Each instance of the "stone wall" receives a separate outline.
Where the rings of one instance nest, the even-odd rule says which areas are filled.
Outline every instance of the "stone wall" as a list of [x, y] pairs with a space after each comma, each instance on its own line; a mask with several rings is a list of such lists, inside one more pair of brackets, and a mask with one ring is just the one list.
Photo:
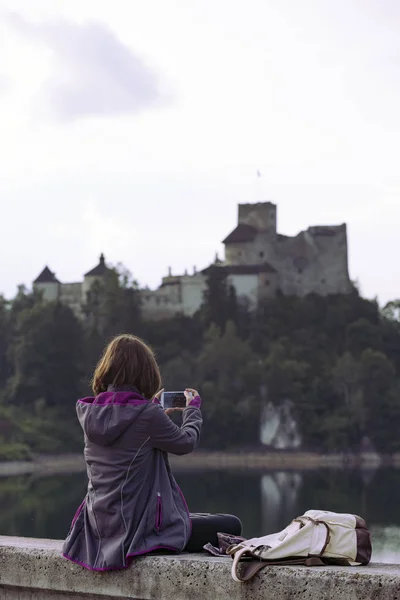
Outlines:
[[348, 258], [346, 225], [326, 227], [311, 227], [294, 237], [280, 235], [276, 236], [264, 231], [259, 231], [251, 242], [233, 243], [226, 244], [226, 265], [254, 265], [268, 262], [277, 272], [277, 288], [286, 295], [304, 296], [310, 293], [317, 293], [323, 295], [335, 293], [347, 293], [351, 292], [352, 287], [348, 271]]
[[229, 285], [231, 285], [235, 288], [236, 294], [238, 299], [245, 298], [250, 309], [256, 308], [258, 302], [259, 286], [258, 282], [259, 280], [259, 274], [252, 274], [234, 275], [234, 274], [228, 276], [227, 280]]
[[242, 243], [230, 243], [225, 246], [225, 262], [229, 265], [253, 265], [268, 262], [275, 266], [273, 263], [277, 261], [277, 237], [267, 232], [258, 232], [255, 237], [254, 241]]
[[172, 276], [163, 278], [162, 286], [155, 291], [147, 290], [141, 290], [142, 306], [142, 312], [144, 319], [153, 320], [159, 320], [181, 314], [188, 316], [192, 316], [201, 306], [206, 285], [206, 277], [200, 273], [192, 275]]
[[60, 288], [61, 284], [54, 282], [41, 282], [34, 284], [34, 289], [41, 293], [44, 300], [49, 302], [59, 300]]
[[82, 283], [78, 282], [74, 283], [66, 283], [60, 284], [60, 294], [59, 298], [62, 303], [68, 305], [74, 312], [78, 317], [82, 317], [82, 309], [84, 300], [82, 296]]
[[394, 600], [400, 597], [400, 569], [398, 565], [377, 564], [359, 568], [351, 567], [267, 567], [249, 583], [238, 584], [230, 577], [231, 559], [210, 557], [206, 555], [161, 555], [136, 559], [127, 570], [102, 573], [91, 572], [61, 557], [61, 541], [0, 536], [0, 596], [2, 600], [70, 600], [74, 599], [91, 600], [214, 600], [265, 600], [269, 598], [281, 600]]
[[276, 232], [276, 220], [277, 210], [276, 205], [270, 202], [261, 202], [263, 203], [239, 204], [238, 207], [238, 223], [252, 226], [259, 230], [268, 231], [272, 233]]
[[279, 273], [279, 287], [284, 294], [302, 296], [312, 292], [324, 295], [335, 293], [349, 293], [352, 288], [348, 272], [347, 240], [346, 225], [336, 226], [337, 227], [321, 228], [313, 227], [293, 238], [287, 237], [279, 238], [275, 249], [277, 261], [272, 263]]

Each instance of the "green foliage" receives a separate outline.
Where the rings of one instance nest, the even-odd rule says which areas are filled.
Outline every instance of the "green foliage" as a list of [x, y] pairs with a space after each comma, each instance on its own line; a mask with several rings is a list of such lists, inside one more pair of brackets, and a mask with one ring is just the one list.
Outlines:
[[204, 300], [203, 305], [200, 311], [200, 318], [206, 331], [210, 325], [215, 324], [222, 330], [225, 328], [226, 323], [230, 320], [236, 322], [238, 321], [239, 308], [236, 296], [235, 288], [228, 282], [227, 276], [221, 268], [213, 265], [208, 269], [207, 286], [204, 295]]
[[32, 456], [31, 450], [27, 444], [15, 442], [13, 443], [0, 443], [0, 461], [4, 462], [11, 461], [18, 461], [31, 460]]
[[10, 362], [8, 359], [8, 349], [10, 342], [11, 330], [9, 314], [9, 303], [5, 300], [3, 296], [0, 296], [0, 390], [6, 385], [8, 377], [11, 375], [10, 371], [11, 367]]
[[204, 396], [209, 399], [204, 415], [205, 423], [203, 439], [203, 445], [214, 448], [234, 447], [244, 445], [251, 446], [258, 437], [260, 406], [259, 402], [261, 381], [261, 368], [260, 363], [247, 341], [241, 340], [238, 336], [235, 324], [228, 320], [224, 333], [215, 325], [211, 325], [205, 335], [204, 346], [195, 363], [196, 380], [200, 385]]
[[76, 397], [80, 387], [81, 367], [83, 356], [82, 331], [79, 323], [70, 309], [62, 304], [55, 303], [39, 303], [29, 310], [23, 310], [19, 316], [10, 349], [10, 353], [14, 366], [14, 374], [11, 378], [8, 393], [9, 401], [20, 406], [27, 405], [32, 406], [39, 398], [43, 398], [47, 406], [64, 406], [70, 402], [71, 397]]
[[383, 316], [390, 320], [400, 324], [400, 300], [398, 299], [397, 299], [386, 304], [382, 311]]
[[106, 342], [113, 337], [121, 333], [138, 333], [140, 326], [140, 298], [138, 290], [138, 285], [129, 272], [121, 266], [117, 268], [109, 269], [103, 279], [95, 281], [88, 292], [84, 312], [85, 317], [84, 328], [87, 356], [86, 368], [93, 369]]
[[290, 399], [305, 449], [324, 451], [357, 451], [367, 446], [383, 452], [400, 451], [398, 424], [400, 417], [400, 339], [399, 300], [389, 303], [380, 311], [378, 304], [361, 298], [355, 289], [351, 294], [323, 297], [313, 294], [303, 298], [279, 296], [265, 301], [255, 310], [249, 310], [236, 295], [227, 278], [217, 266], [210, 269], [202, 308], [194, 317], [178, 316], [157, 322], [143, 322], [138, 283], [119, 265], [93, 285], [87, 296], [82, 318], [78, 319], [69, 308], [55, 302], [44, 302], [40, 294], [32, 293], [21, 287], [12, 302], [0, 297], [0, 460], [28, 458], [34, 453], [57, 453], [75, 450], [82, 447], [82, 435], [75, 416], [75, 400], [88, 393], [91, 374], [104, 346], [112, 336], [124, 332], [139, 334], [154, 348], [163, 374], [164, 386], [170, 389], [197, 387], [204, 398], [204, 425], [201, 447], [213, 449], [250, 449], [258, 446], [261, 411], [267, 401], [277, 405]]

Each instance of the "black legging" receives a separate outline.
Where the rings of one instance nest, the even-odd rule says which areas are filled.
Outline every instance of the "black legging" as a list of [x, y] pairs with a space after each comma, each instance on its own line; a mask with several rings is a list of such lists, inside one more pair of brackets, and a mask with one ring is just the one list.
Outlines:
[[222, 532], [237, 536], [240, 536], [242, 531], [242, 524], [239, 518], [235, 516], [227, 514], [193, 513], [190, 515], [192, 523], [192, 533], [188, 543], [185, 549], [188, 552], [201, 552], [205, 544], [210, 543], [215, 546], [218, 546], [217, 533]]

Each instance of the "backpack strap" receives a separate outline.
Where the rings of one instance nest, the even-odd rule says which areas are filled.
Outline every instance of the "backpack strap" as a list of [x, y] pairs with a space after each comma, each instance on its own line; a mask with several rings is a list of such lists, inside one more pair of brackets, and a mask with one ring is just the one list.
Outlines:
[[239, 568], [239, 563], [246, 551], [250, 549], [245, 547], [235, 553], [231, 570], [232, 578], [238, 582], [246, 582], [256, 575], [259, 571], [267, 566], [304, 566], [308, 567], [323, 566], [326, 564], [318, 557], [301, 557], [285, 558], [281, 560], [245, 560], [241, 562]]

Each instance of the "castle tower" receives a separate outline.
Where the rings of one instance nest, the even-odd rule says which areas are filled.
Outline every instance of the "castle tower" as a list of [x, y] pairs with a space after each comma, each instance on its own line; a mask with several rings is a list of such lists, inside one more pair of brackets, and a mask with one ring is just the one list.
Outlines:
[[103, 253], [101, 253], [98, 265], [84, 275], [84, 281], [82, 287], [82, 298], [85, 303], [86, 297], [92, 285], [97, 281], [101, 281], [106, 274], [109, 270], [105, 262], [105, 258]]
[[276, 205], [270, 202], [262, 202], [264, 203], [246, 204], [238, 204], [238, 225], [228, 236], [223, 242], [225, 246], [225, 262], [232, 265], [251, 264], [262, 262], [268, 259], [267, 246], [275, 241], [277, 230], [277, 209]]
[[33, 285], [34, 290], [41, 292], [44, 300], [49, 301], [55, 301], [59, 299], [60, 289], [60, 283], [55, 276], [55, 275], [46, 265], [45, 267], [38, 277], [34, 280]]
[[260, 232], [269, 232], [276, 235], [277, 229], [277, 206], [270, 202], [261, 202], [263, 203], [247, 204], [238, 204], [238, 226], [245, 225], [250, 226]]

